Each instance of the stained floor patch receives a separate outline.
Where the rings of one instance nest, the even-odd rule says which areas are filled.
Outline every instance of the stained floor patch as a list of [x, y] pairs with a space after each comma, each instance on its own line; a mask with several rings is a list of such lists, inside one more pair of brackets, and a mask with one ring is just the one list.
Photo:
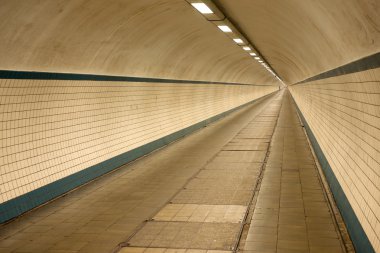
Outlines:
[[232, 223], [209, 223], [187, 222], [147, 222], [143, 228], [129, 241], [129, 245], [133, 247], [165, 248], [203, 249], [212, 250], [232, 250], [236, 242], [238, 234], [240, 228], [240, 224]]
[[252, 192], [251, 190], [229, 189], [225, 187], [222, 192], [220, 189], [211, 188], [202, 190], [196, 189], [185, 189], [180, 192], [172, 201], [174, 203], [201, 204], [222, 205], [247, 205], [249, 201], [249, 197], [251, 196]]
[[208, 179], [222, 179], [227, 178], [246, 179], [253, 180], [255, 179], [257, 175], [252, 170], [246, 169], [235, 169], [233, 174], [230, 170], [202, 170], [197, 176], [197, 178]]
[[215, 178], [217, 177], [213, 178], [196, 178], [191, 181], [186, 187], [188, 189], [208, 189], [212, 188], [214, 189], [218, 189], [223, 188], [220, 190], [227, 189], [231, 190], [235, 189], [248, 190], [253, 190], [253, 182], [252, 178], [224, 177]]
[[179, 249], [159, 248], [150, 248], [132, 247], [126, 247], [121, 250], [120, 253], [229, 253], [232, 251], [212, 250], [190, 249]]
[[265, 158], [266, 152], [267, 151], [221, 151], [214, 159], [215, 162], [231, 163], [240, 162], [249, 162], [247, 163], [256, 162], [263, 162]]
[[167, 204], [153, 219], [156, 221], [176, 221], [197, 222], [220, 223], [241, 223], [244, 217], [247, 208], [246, 206], [232, 205], [208, 205], [186, 204]]
[[210, 163], [206, 165], [205, 170], [229, 170], [233, 171], [237, 169], [241, 169], [258, 170], [261, 168], [262, 164], [263, 163], [254, 163], [244, 162], [228, 163], [213, 161], [210, 162]]

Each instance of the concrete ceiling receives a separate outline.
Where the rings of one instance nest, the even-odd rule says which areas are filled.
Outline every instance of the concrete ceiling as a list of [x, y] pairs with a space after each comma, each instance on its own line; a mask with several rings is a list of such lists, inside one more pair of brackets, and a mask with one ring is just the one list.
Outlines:
[[101, 74], [180, 79], [248, 83], [266, 85], [279, 85], [278, 81], [214, 25], [209, 22], [184, 0], [26, 0], [0, 0], [0, 53], [1, 57], [0, 70], [18, 70]]
[[274, 69], [285, 82], [292, 84], [318, 74], [380, 51], [380, 0], [248, 0], [214, 0], [217, 5], [236, 26], [240, 27], [240, 29], [256, 47], [268, 61]]

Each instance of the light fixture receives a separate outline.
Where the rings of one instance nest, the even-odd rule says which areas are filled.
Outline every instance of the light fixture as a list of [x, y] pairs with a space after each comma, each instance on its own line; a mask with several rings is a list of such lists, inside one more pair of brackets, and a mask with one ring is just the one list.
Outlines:
[[250, 53], [251, 56], [256, 56], [256, 53]]
[[238, 38], [234, 38], [236, 39], [232, 39], [238, 44], [243, 44], [244, 43], [242, 39]]
[[261, 60], [257, 61], [260, 63], [265, 63]]
[[226, 25], [218, 25], [218, 28], [224, 32], [228, 33], [233, 31]]
[[214, 13], [206, 4], [202, 3], [191, 3], [191, 5], [201, 13], [204, 14], [212, 14]]
[[260, 60], [260, 57], [254, 57], [254, 59], [259, 60]]
[[245, 47], [244, 45], [243, 50], [248, 51], [252, 50], [251, 49], [250, 47], [246, 46]]

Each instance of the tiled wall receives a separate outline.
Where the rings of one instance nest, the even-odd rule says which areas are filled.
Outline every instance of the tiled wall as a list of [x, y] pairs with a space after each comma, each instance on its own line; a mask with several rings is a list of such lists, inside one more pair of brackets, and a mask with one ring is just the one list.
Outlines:
[[0, 79], [0, 174], [1, 203], [31, 191], [140, 146], [253, 100], [279, 89], [274, 86], [226, 85], [208, 84], [175, 84], [86, 81], [46, 80], [14, 80]]
[[376, 252], [380, 252], [380, 69], [375, 69], [333, 77], [291, 86], [290, 90], [308, 124], [315, 136], [346, 196]]

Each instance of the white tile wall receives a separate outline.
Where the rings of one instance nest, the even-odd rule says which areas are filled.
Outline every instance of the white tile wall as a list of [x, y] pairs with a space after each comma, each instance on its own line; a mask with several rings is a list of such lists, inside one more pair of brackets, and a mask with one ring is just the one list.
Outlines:
[[292, 86], [290, 88], [291, 92], [317, 139], [323, 151], [346, 195], [364, 229], [376, 251], [380, 253], [380, 68], [357, 73], [330, 78]]
[[255, 86], [191, 84], [139, 83], [113, 82], [37, 80], [8, 80], [2, 79], [0, 85], [0, 201], [4, 202], [125, 152], [187, 127], [201, 121], [277, 90], [276, 86]]

